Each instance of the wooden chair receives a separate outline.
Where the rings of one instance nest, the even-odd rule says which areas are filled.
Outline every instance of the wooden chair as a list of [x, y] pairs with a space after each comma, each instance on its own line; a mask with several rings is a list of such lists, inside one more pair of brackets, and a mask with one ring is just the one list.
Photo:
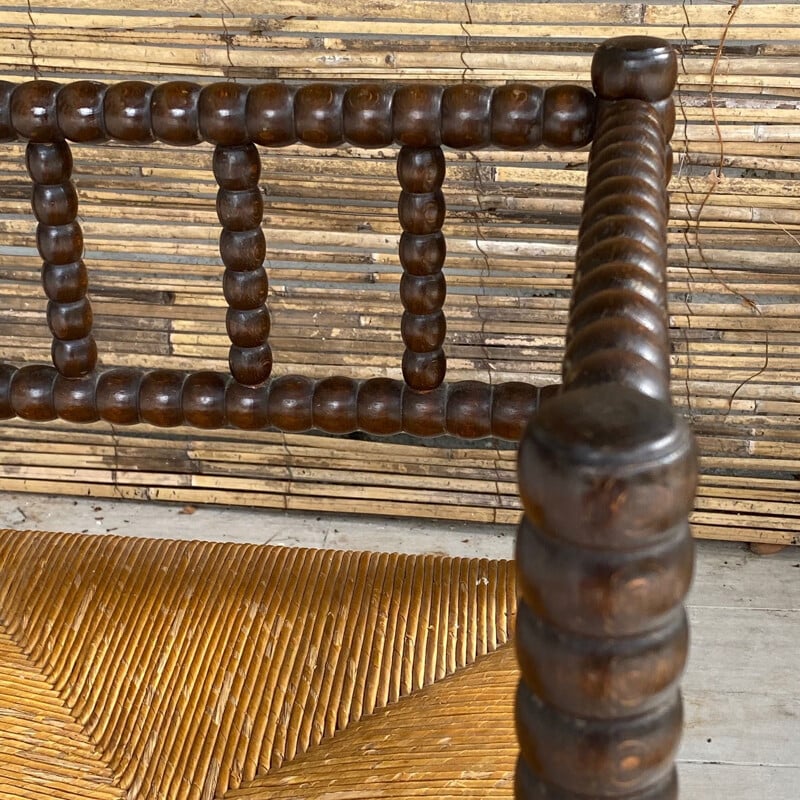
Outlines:
[[[0, 140], [26, 140], [54, 364], [0, 365], [0, 417], [94, 423], [350, 432], [520, 439], [519, 484], [525, 512], [517, 540], [516, 564], [476, 559], [315, 551], [276, 547], [3, 531], [0, 540], [0, 795], [10, 798], [508, 798], [664, 800], [678, 796], [673, 759], [682, 726], [678, 683], [687, 653], [687, 625], [682, 603], [691, 579], [693, 555], [687, 519], [697, 479], [692, 437], [669, 403], [666, 235], [676, 57], [665, 41], [631, 36], [601, 44], [591, 67], [594, 92], [575, 86], [258, 84], [52, 83], [0, 84]], [[258, 148], [296, 143], [398, 148], [403, 367], [404, 380], [272, 376]], [[70, 142], [105, 141], [213, 145], [231, 373], [98, 368]], [[446, 148], [580, 148], [592, 142], [561, 387], [445, 381], [444, 152]], [[516, 626], [516, 655], [506, 642]]]

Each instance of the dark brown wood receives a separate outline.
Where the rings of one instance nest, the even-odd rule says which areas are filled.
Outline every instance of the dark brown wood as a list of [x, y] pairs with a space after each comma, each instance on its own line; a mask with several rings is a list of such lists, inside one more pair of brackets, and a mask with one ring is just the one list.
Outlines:
[[54, 402], [54, 385], [57, 372], [53, 367], [42, 365], [27, 365], [18, 369], [11, 375], [8, 386], [10, 407], [15, 415], [27, 420], [36, 421], [45, 421], [55, 419], [57, 414]]
[[202, 429], [216, 429], [226, 426], [226, 390], [228, 382], [225, 378], [217, 373], [208, 371], [193, 373], [187, 376], [182, 385], [181, 406], [185, 423]]
[[152, 84], [140, 81], [127, 81], [110, 86], [105, 95], [103, 108], [105, 128], [109, 136], [115, 139], [132, 143], [143, 143], [152, 142], [155, 138], [152, 127], [151, 102], [154, 88]]
[[442, 270], [446, 252], [446, 245], [441, 230], [445, 215], [445, 203], [441, 188], [445, 175], [445, 159], [441, 147], [419, 147], [403, 146], [398, 153], [397, 174], [402, 190], [398, 204], [398, 215], [403, 232], [398, 250], [404, 270], [400, 285], [400, 298], [405, 310], [401, 320], [401, 334], [406, 347], [402, 364], [404, 379], [412, 389], [423, 391], [431, 390], [442, 384], [446, 373], [446, 357], [442, 346], [446, 335], [446, 320], [442, 308], [446, 293], [446, 282]]
[[364, 381], [359, 389], [357, 399], [357, 409], [358, 427], [363, 430], [370, 430], [373, 434], [384, 435], [399, 434], [403, 429], [403, 386], [400, 382], [386, 378], [378, 378]]
[[117, 425], [128, 425], [137, 423], [141, 421], [139, 410], [139, 390], [144, 373], [142, 370], [125, 368], [108, 370], [99, 375], [97, 384], [96, 405], [101, 419]]
[[233, 377], [241, 384], [255, 386], [268, 380], [272, 367], [272, 352], [269, 344], [270, 316], [265, 304], [268, 291], [268, 278], [263, 265], [267, 246], [260, 226], [263, 214], [263, 202], [259, 186], [260, 158], [255, 144], [216, 146], [213, 161], [213, 171], [219, 187], [217, 198], [217, 214], [223, 229], [220, 238], [220, 251], [225, 270], [223, 277], [224, 293], [229, 306], [225, 322], [230, 341], [229, 364]]
[[59, 90], [57, 100], [57, 113], [58, 125], [64, 137], [75, 142], [102, 142], [108, 138], [104, 122], [104, 102], [107, 89], [106, 85], [95, 81], [86, 80], [68, 84]]
[[199, 128], [199, 100], [201, 87], [195, 83], [184, 81], [173, 81], [157, 85], [153, 91], [150, 106], [152, 130], [157, 139], [167, 144], [183, 146], [196, 144], [202, 140]]
[[345, 94], [343, 109], [343, 133], [346, 141], [357, 146], [374, 148], [389, 146], [393, 141], [392, 115], [391, 111], [394, 92], [393, 87], [380, 84], [364, 84], [348, 88]]
[[519, 481], [525, 516], [518, 533], [516, 561], [522, 590], [517, 625], [517, 648], [522, 674], [516, 707], [521, 753], [514, 792], [517, 798], [673, 800], [679, 795], [673, 760], [683, 723], [678, 685], [688, 651], [687, 620], [681, 604], [692, 580], [693, 550], [688, 523], [698, 472], [691, 433], [669, 406], [669, 351], [666, 308], [667, 142], [669, 104], [655, 110], [648, 101], [661, 101], [670, 95], [675, 78], [674, 55], [664, 42], [637, 37], [608, 42], [597, 51], [593, 67], [594, 88], [603, 99], [597, 110], [568, 325], [562, 390], [542, 403], [520, 444]]
[[442, 144], [457, 149], [475, 149], [488, 146], [491, 142], [491, 118], [492, 89], [475, 84], [463, 83], [445, 88], [442, 99]]
[[248, 93], [248, 87], [230, 82], [220, 82], [204, 87], [200, 93], [198, 110], [199, 120], [199, 131], [202, 139], [216, 145], [229, 146], [249, 143], [246, 108]]
[[443, 87], [425, 84], [412, 84], [400, 87], [395, 91], [392, 110], [392, 122], [395, 142], [401, 145], [419, 148], [441, 146], [441, 110]]
[[304, 144], [320, 147], [336, 147], [344, 141], [342, 109], [346, 87], [342, 85], [316, 83], [303, 86], [296, 92], [294, 104], [295, 129], [298, 140]]
[[[598, 115], [598, 133], [590, 153], [590, 173], [579, 236], [563, 373], [565, 387], [587, 386], [615, 380], [666, 401], [669, 396], [669, 359], [666, 284], [666, 240], [667, 208], [664, 151], [666, 144], [659, 119], [647, 102], [640, 100], [626, 100], [606, 105]], [[606, 164], [613, 164], [613, 175], [596, 179], [593, 173], [608, 174]]]
[[47, 80], [28, 81], [15, 87], [10, 99], [10, 112], [11, 122], [18, 136], [31, 142], [46, 143], [59, 141], [64, 138], [58, 124], [57, 103], [57, 96], [60, 88], [60, 84]]
[[576, 149], [584, 147], [592, 140], [595, 118], [595, 98], [591, 91], [583, 87], [570, 85], [561, 85], [547, 88], [544, 95], [542, 137], [543, 143], [550, 147], [560, 149]]
[[96, 421], [101, 418], [97, 405], [97, 382], [98, 378], [97, 373], [80, 378], [66, 378], [62, 375], [57, 375], [54, 380], [53, 395], [54, 408], [58, 417], [70, 422], [87, 423]]
[[491, 423], [492, 419], [492, 390], [490, 385], [476, 381], [465, 381], [452, 384], [449, 387], [445, 412], [445, 421], [447, 432], [458, 431], [459, 438], [472, 439], [483, 438], [491, 435], [492, 431]]
[[11, 107], [12, 95], [17, 85], [7, 81], [0, 81], [0, 142], [8, 142], [13, 141], [18, 137], [12, 122]]
[[67, 378], [77, 378], [91, 373], [97, 361], [97, 348], [91, 332], [93, 318], [91, 305], [87, 295], [88, 277], [82, 261], [83, 239], [81, 228], [76, 219], [78, 208], [77, 194], [71, 179], [72, 159], [69, 145], [62, 141], [54, 143], [29, 143], [26, 149], [26, 164], [33, 183], [32, 208], [38, 223], [36, 235], [37, 248], [43, 260], [42, 281], [48, 299], [47, 320], [53, 337], [52, 360], [59, 372]]
[[688, 637], [682, 602], [692, 575], [692, 548], [687, 519], [695, 493], [696, 467], [691, 434], [666, 403], [627, 386], [612, 382], [564, 392], [542, 406], [521, 444], [519, 481], [526, 515], [518, 533], [517, 556], [522, 598], [517, 624], [517, 646], [523, 678], [516, 706], [522, 756], [540, 784], [583, 797], [641, 797], [668, 778], [680, 735], [681, 711], [678, 681], [686, 659]]
[[[41, 80], [15, 85], [0, 81], [0, 142], [20, 138], [47, 143], [65, 138], [81, 142], [108, 139], [141, 144], [157, 138], [172, 145], [191, 145], [203, 140], [225, 147], [250, 143], [277, 148], [298, 142], [317, 147], [334, 147], [344, 142], [371, 148], [395, 144], [422, 148], [444, 145], [456, 149], [478, 149], [492, 145], [513, 149], [531, 149], [542, 146], [577, 149], [589, 143], [596, 104], [594, 95], [583, 87], [566, 85], [544, 88], [522, 83], [493, 88], [471, 83], [442, 86], [418, 83], [404, 85], [370, 84], [310, 83], [295, 87], [276, 82], [251, 85], [220, 81], [204, 87], [182, 80], [153, 85], [139, 81], [127, 81], [108, 86], [95, 81], [79, 81], [68, 85]], [[668, 95], [656, 103], [666, 129], [674, 123], [674, 105]]]
[[190, 425], [202, 428], [219, 428], [228, 425], [247, 430], [277, 429], [287, 431], [321, 430], [332, 433], [359, 431], [380, 436], [406, 432], [425, 437], [447, 435], [464, 439], [493, 437], [518, 441], [542, 397], [550, 397], [558, 387], [539, 388], [521, 382], [491, 385], [475, 381], [456, 382], [431, 391], [415, 391], [402, 381], [385, 378], [357, 380], [342, 376], [313, 380], [299, 375], [285, 375], [254, 386], [242, 385], [227, 375], [207, 371], [191, 372], [121, 368], [107, 369], [82, 378], [67, 379], [51, 367], [16, 367], [0, 364], [0, 418], [52, 419], [56, 417], [73, 422], [88, 422], [100, 419], [122, 426], [144, 422], [163, 427]]
[[318, 381], [314, 388], [312, 403], [312, 423], [315, 428], [331, 433], [350, 433], [358, 429], [357, 397], [359, 385], [357, 380], [340, 376], [335, 376]]
[[296, 140], [294, 117], [294, 89], [281, 83], [265, 83], [250, 88], [246, 106], [247, 128], [250, 139], [253, 143], [273, 147], [293, 144]]
[[404, 390], [402, 396], [402, 414], [403, 430], [407, 433], [423, 437], [432, 437], [447, 434], [446, 421], [447, 395], [446, 386], [440, 386], [432, 391], [418, 392]]
[[677, 57], [673, 47], [663, 40], [645, 36], [626, 36], [609, 40], [600, 45], [594, 55], [591, 72], [593, 88], [599, 98], [614, 100], [630, 98], [652, 102], [660, 101], [671, 96], [677, 77]]
[[491, 140], [494, 145], [511, 149], [526, 149], [537, 148], [542, 144], [544, 103], [544, 89], [528, 84], [511, 84], [494, 89], [491, 112]]
[[177, 371], [160, 369], [147, 372], [143, 375], [139, 387], [138, 407], [141, 421], [159, 427], [173, 427], [184, 423], [182, 394], [186, 375]]

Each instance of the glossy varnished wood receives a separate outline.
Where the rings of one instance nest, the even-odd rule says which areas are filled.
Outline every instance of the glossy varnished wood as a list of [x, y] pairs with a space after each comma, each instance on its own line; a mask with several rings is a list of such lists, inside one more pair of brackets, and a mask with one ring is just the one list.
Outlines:
[[446, 292], [446, 281], [442, 270], [446, 252], [446, 244], [441, 230], [445, 215], [445, 201], [441, 189], [445, 175], [445, 159], [441, 147], [420, 147], [404, 146], [398, 151], [397, 174], [402, 190], [398, 203], [399, 220], [403, 231], [400, 242], [400, 260], [404, 270], [400, 285], [400, 297], [404, 310], [401, 322], [401, 334], [406, 347], [402, 364], [404, 378], [411, 388], [421, 391], [437, 388], [445, 378], [446, 360], [443, 345], [446, 333], [446, 320], [442, 309]]
[[[253, 386], [263, 383], [269, 377], [272, 367], [272, 352], [269, 344], [270, 318], [265, 302], [268, 291], [268, 278], [263, 265], [266, 251], [266, 243], [261, 227], [263, 202], [259, 185], [260, 158], [255, 144], [217, 144], [213, 159], [213, 171], [219, 187], [217, 198], [217, 214], [223, 229], [220, 238], [220, 251], [225, 270], [223, 277], [224, 293], [229, 306], [226, 317], [226, 327], [230, 339], [229, 364], [233, 377], [240, 383]], [[244, 108], [243, 96], [237, 94], [238, 100], [229, 99], [234, 95], [224, 94], [227, 103]], [[222, 92], [220, 88], [212, 97], [218, 99]]]
[[[29, 175], [33, 183], [32, 208], [38, 223], [36, 235], [37, 248], [42, 259], [42, 283], [48, 299], [47, 322], [53, 335], [52, 360], [59, 372], [68, 379], [88, 375], [94, 368], [97, 358], [97, 347], [91, 332], [93, 318], [91, 305], [87, 294], [88, 278], [83, 259], [83, 239], [81, 227], [77, 221], [78, 199], [72, 179], [72, 155], [67, 142], [41, 143], [31, 141], [27, 146], [26, 163]], [[97, 107], [97, 99], [84, 101], [87, 106]], [[90, 138], [95, 135], [90, 130], [87, 134]]]
[[[251, 144], [276, 147], [299, 143], [316, 147], [334, 147], [345, 143], [370, 149], [395, 145], [423, 148], [443, 146], [473, 150], [490, 146], [526, 150], [544, 145], [555, 148], [578, 149], [590, 143], [597, 103], [591, 90], [575, 85], [558, 85], [545, 88], [519, 82], [495, 88], [467, 82], [448, 86], [419, 83], [401, 85], [375, 84], [307, 83], [297, 87], [275, 82], [248, 85], [223, 81], [205, 86], [181, 80], [155, 84], [134, 80], [108, 85], [91, 80], [67, 84], [38, 80], [17, 85], [0, 81], [0, 142], [21, 138], [45, 143], [65, 139], [81, 142], [99, 142], [106, 138], [132, 143], [145, 143], [157, 140], [182, 147], [204, 141], [223, 146]], [[664, 106], [663, 113], [666, 120], [671, 110], [674, 123], [674, 107]]]
[[214, 371], [184, 372], [173, 370], [107, 369], [79, 379], [65, 379], [54, 367], [33, 365], [20, 368], [0, 364], [0, 419], [16, 416], [31, 420], [62, 419], [74, 422], [91, 422], [100, 419], [122, 426], [144, 422], [161, 427], [191, 426], [212, 429], [228, 425], [246, 430], [274, 429], [296, 432], [318, 429], [330, 433], [364, 432], [380, 436], [406, 432], [425, 437], [448, 435], [468, 440], [491, 436], [517, 441], [541, 400], [551, 396], [557, 387], [537, 387], [518, 382], [490, 385], [475, 381], [454, 382], [432, 391], [415, 391], [403, 381], [385, 378], [359, 380], [339, 375], [317, 380], [297, 375], [285, 375], [251, 386]]

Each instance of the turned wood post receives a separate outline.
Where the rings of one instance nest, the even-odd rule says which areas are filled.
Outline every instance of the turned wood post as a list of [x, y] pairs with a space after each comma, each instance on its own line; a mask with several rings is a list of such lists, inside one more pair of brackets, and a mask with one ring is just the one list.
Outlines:
[[566, 800], [670, 800], [679, 796], [673, 759], [683, 723], [678, 683], [687, 656], [688, 628], [682, 603], [691, 581], [694, 554], [688, 523], [696, 482], [696, 461], [691, 431], [669, 406], [669, 361], [666, 274], [667, 181], [670, 168], [669, 137], [675, 117], [670, 95], [676, 78], [676, 57], [668, 44], [648, 37], [625, 37], [604, 43], [596, 53], [591, 74], [598, 103], [569, 319], [562, 392], [542, 405], [523, 436], [519, 457], [520, 491], [525, 513], [519, 531], [516, 556], [521, 589], [516, 645], [522, 674], [516, 704], [520, 752], [515, 789], [517, 800]]
[[43, 80], [24, 83], [15, 88], [10, 99], [10, 120], [17, 133], [27, 139], [26, 166], [33, 185], [32, 207], [38, 223], [36, 236], [37, 248], [42, 259], [42, 283], [48, 299], [47, 318], [53, 337], [51, 352], [54, 365], [63, 380], [85, 378], [93, 372], [97, 358], [97, 349], [92, 332], [92, 308], [87, 294], [88, 278], [83, 258], [83, 234], [77, 218], [78, 198], [72, 178], [72, 152], [64, 137], [81, 142], [101, 141], [106, 138], [101, 111], [105, 87], [92, 81], [80, 81], [63, 88], [58, 83]]

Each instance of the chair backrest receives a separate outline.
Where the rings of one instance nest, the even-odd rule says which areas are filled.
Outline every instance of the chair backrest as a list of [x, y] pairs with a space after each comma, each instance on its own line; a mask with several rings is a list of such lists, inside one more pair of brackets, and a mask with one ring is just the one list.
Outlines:
[[[579, 86], [321, 84], [147, 83], [131, 81], [109, 86], [94, 82], [0, 84], [0, 141], [26, 140], [48, 321], [52, 336], [52, 365], [0, 365], [0, 418], [178, 426], [321, 431], [521, 439], [520, 484], [526, 515], [520, 530], [517, 561], [522, 586], [518, 647], [523, 677], [517, 702], [521, 752], [517, 797], [673, 798], [677, 791], [672, 761], [680, 730], [679, 678], [687, 652], [686, 620], [681, 605], [691, 577], [692, 551], [687, 522], [696, 476], [691, 436], [669, 407], [669, 355], [666, 307], [666, 234], [676, 58], [667, 43], [640, 36], [605, 42], [594, 56], [593, 92]], [[111, 140], [138, 144], [159, 141], [180, 147], [212, 142], [229, 353], [230, 373], [98, 368], [89, 287], [69, 143]], [[298, 142], [315, 148], [348, 144], [370, 148], [397, 146], [403, 355], [403, 379], [273, 375], [258, 147], [279, 147]], [[444, 148], [582, 148], [592, 143], [563, 370], [562, 388], [446, 380]]]
[[[539, 400], [539, 388], [519, 382], [494, 385], [469, 380], [446, 385], [445, 256], [444, 148], [472, 150], [490, 146], [516, 149], [584, 147], [592, 138], [596, 100], [591, 91], [573, 84], [543, 88], [524, 83], [491, 88], [467, 83], [453, 86], [358, 84], [258, 85], [126, 82], [109, 86], [87, 80], [64, 85], [41, 80], [18, 85], [0, 84], [0, 140], [28, 139], [26, 163], [33, 186], [33, 209], [38, 221], [37, 246], [44, 263], [42, 278], [48, 300], [47, 319], [53, 335], [52, 366], [3, 367], [0, 377], [0, 415], [42, 420], [58, 417], [75, 422], [149, 423], [160, 426], [232, 427], [302, 431], [314, 428], [336, 434], [361, 430], [378, 436], [403, 432], [419, 436], [496, 437], [517, 440]], [[222, 289], [227, 303], [230, 375], [135, 369], [98, 370], [90, 299], [91, 274], [84, 262], [77, 193], [71, 179], [73, 156], [69, 141], [91, 143], [108, 140], [139, 145], [156, 140], [184, 148], [203, 141], [214, 143], [213, 170], [218, 185], [217, 210], [221, 228]], [[398, 145], [400, 258], [404, 381], [333, 376], [320, 380], [285, 374], [271, 381], [270, 323], [258, 147], [279, 147], [296, 143], [327, 148], [345, 143], [370, 148]]]

